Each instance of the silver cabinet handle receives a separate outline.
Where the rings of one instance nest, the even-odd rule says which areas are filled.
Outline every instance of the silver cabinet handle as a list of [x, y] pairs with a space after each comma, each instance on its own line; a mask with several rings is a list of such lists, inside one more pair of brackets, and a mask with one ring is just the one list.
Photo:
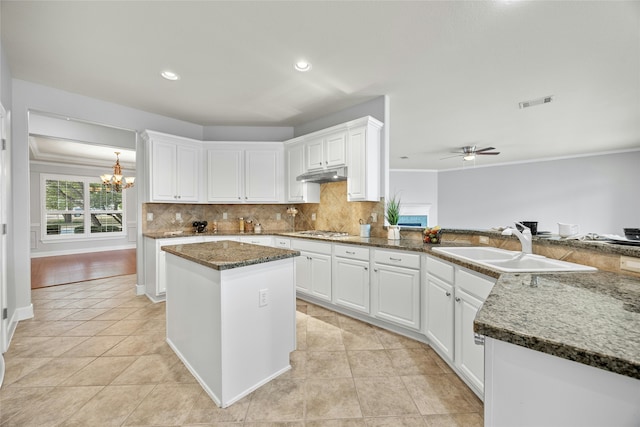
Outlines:
[[239, 195], [238, 200], [241, 200], [241, 197]]
[[349, 251], [344, 251], [348, 254], [355, 255], [355, 252]]
[[451, 292], [448, 292], [448, 291], [444, 294], [448, 297], [452, 296], [451, 295]]
[[378, 272], [378, 269], [374, 269], [374, 272]]
[[364, 267], [364, 270], [367, 271], [368, 271], [368, 267]]
[[403, 260], [400, 258], [396, 258], [390, 257], [388, 258], [392, 261], [399, 261], [399, 262]]
[[328, 161], [325, 161], [325, 164], [328, 165]]
[[485, 337], [482, 335], [474, 332], [474, 341], [476, 345], [484, 345], [485, 343]]
[[460, 302], [462, 300], [458, 297], [456, 297], [455, 300], [456, 302]]

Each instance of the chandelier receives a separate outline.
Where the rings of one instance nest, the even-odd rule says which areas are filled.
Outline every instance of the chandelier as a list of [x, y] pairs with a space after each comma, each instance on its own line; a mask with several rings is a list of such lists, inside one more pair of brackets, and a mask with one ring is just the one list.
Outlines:
[[134, 186], [135, 177], [123, 177], [121, 167], [119, 161], [119, 156], [120, 152], [115, 152], [116, 156], [116, 162], [113, 168], [113, 174], [104, 174], [100, 176], [101, 180], [104, 185], [109, 185], [112, 190], [119, 192], [123, 189], [130, 188]]

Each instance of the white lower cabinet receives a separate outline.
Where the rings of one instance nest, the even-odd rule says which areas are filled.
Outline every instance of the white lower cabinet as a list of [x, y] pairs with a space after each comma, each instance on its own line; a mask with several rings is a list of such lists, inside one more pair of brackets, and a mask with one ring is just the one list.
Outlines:
[[367, 314], [370, 314], [370, 282], [369, 259], [369, 248], [347, 246], [343, 245], [335, 245], [332, 270], [333, 276], [333, 288], [334, 304]]
[[495, 279], [427, 255], [426, 267], [427, 301], [425, 309], [427, 320], [425, 333], [431, 345], [446, 361], [452, 365], [463, 379], [479, 396], [483, 396], [484, 388], [484, 345], [476, 343], [473, 327], [475, 316], [495, 283]]
[[420, 255], [396, 251], [388, 251], [374, 250], [374, 257], [372, 284], [373, 295], [372, 302], [373, 316], [399, 325], [414, 330], [420, 330]]
[[296, 272], [296, 287], [297, 291], [304, 293], [325, 301], [331, 301], [332, 297], [331, 289], [332, 287], [331, 264], [331, 244], [299, 240], [292, 240], [292, 249], [300, 251], [301, 255], [295, 258]]
[[244, 243], [248, 243], [257, 245], [268, 246], [274, 246], [274, 240], [272, 236], [241, 236], [240, 238], [240, 242]]

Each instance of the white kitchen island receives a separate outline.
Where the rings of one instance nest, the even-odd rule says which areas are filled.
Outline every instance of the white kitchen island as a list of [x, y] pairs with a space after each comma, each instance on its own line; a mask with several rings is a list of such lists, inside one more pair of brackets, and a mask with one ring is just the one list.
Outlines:
[[290, 369], [289, 355], [295, 348], [295, 271], [294, 258], [300, 252], [229, 241], [165, 246], [167, 283], [166, 300], [167, 342], [217, 405], [224, 408], [232, 404], [274, 378]]

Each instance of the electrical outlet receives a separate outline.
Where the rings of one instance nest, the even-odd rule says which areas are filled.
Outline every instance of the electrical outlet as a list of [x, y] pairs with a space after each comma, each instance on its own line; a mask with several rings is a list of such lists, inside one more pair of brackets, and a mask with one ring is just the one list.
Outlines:
[[276, 220], [279, 220], [277, 221], [281, 220], [281, 215], [280, 213], [276, 213]]
[[479, 236], [479, 243], [482, 244], [489, 244], [489, 237], [487, 236]]
[[263, 307], [268, 305], [268, 289], [263, 289], [259, 290], [259, 307]]
[[316, 213], [312, 213], [311, 218], [312, 221], [316, 221]]
[[177, 212], [175, 216], [177, 221], [181, 221], [182, 219], [181, 213]]
[[147, 215], [147, 221], [153, 221], [154, 216], [152, 212], [148, 212]]
[[376, 212], [372, 212], [371, 214], [372, 222], [377, 222], [377, 214]]
[[223, 220], [227, 220], [228, 219], [228, 215], [227, 212], [223, 212], [222, 217]]

